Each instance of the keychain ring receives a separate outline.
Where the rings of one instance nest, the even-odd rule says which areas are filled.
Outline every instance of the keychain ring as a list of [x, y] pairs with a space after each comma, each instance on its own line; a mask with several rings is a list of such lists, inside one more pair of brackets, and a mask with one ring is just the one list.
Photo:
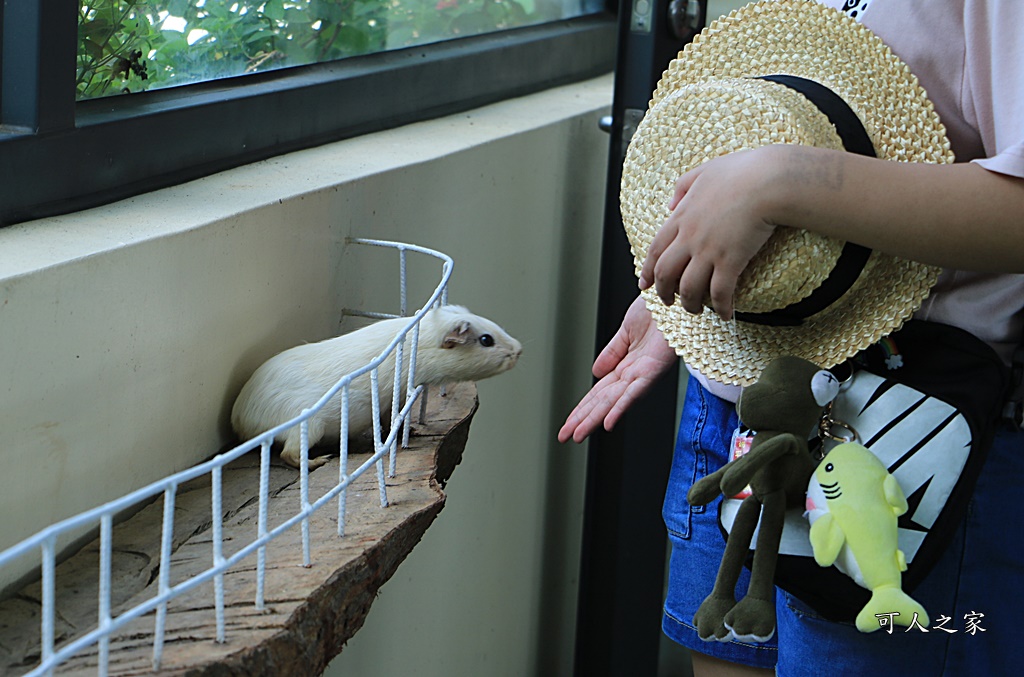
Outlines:
[[[818, 425], [818, 433], [819, 439], [840, 442], [853, 442], [859, 439], [857, 432], [852, 425], [836, 419], [832, 417], [834, 401], [828, 404], [823, 412]], [[847, 431], [848, 435], [837, 434], [832, 431]]]
[[852, 361], [847, 360], [831, 368], [830, 371], [840, 383], [840, 392], [847, 390], [851, 386], [856, 367]]
[[[843, 422], [829, 417], [820, 428], [820, 436], [824, 439], [840, 442], [853, 442], [857, 441], [859, 437], [852, 425]], [[838, 434], [832, 431], [846, 431], [848, 435]]]

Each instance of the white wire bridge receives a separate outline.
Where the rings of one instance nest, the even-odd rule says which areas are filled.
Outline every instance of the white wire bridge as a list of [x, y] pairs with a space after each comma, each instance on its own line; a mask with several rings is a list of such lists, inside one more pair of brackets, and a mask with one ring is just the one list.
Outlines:
[[[395, 477], [399, 446], [408, 446], [413, 407], [422, 394], [423, 386], [414, 386], [420, 321], [433, 306], [447, 303], [447, 286], [453, 270], [453, 259], [439, 252], [410, 244], [355, 238], [349, 244], [393, 249], [397, 252], [401, 294], [399, 315], [346, 310], [344, 314], [378, 318], [407, 316], [407, 255], [413, 254], [431, 257], [441, 262], [440, 279], [429, 298], [382, 352], [367, 365], [345, 376], [299, 416], [201, 464], [131, 492], [118, 499], [59, 522], [0, 553], [0, 568], [36, 556], [41, 578], [38, 663], [27, 668], [27, 675], [50, 675], [71, 658], [87, 650], [96, 652], [96, 674], [103, 676], [109, 673], [111, 635], [144, 616], [152, 615], [152, 669], [159, 670], [163, 661], [169, 602], [212, 581], [214, 590], [210, 613], [215, 618], [215, 642], [228, 642], [225, 613], [225, 573], [248, 558], [255, 558], [255, 593], [250, 603], [257, 612], [265, 610], [267, 594], [267, 544], [298, 527], [301, 534], [302, 565], [311, 566], [310, 517], [330, 504], [335, 505], [338, 537], [346, 536], [346, 494], [352, 484], [371, 468], [375, 468], [380, 507], [388, 507], [386, 476]], [[115, 522], [119, 516], [161, 500], [163, 509], [155, 593], [126, 609], [113, 613], [112, 565]], [[55, 592], [60, 538], [98, 528], [98, 590], [94, 629], [58, 642], [55, 629], [59, 616]], [[208, 475], [210, 492], [210, 565], [180, 581], [171, 564], [174, 545], [176, 501], [182, 486]], [[246, 543], [233, 536], [229, 553], [225, 549], [223, 492], [225, 466], [258, 449], [259, 458], [258, 519]], [[301, 459], [299, 471], [299, 500], [292, 515], [272, 526], [267, 512], [271, 503], [271, 445], [279, 433], [297, 426], [301, 429]], [[334, 485], [311, 499], [307, 421], [324, 407], [340, 407], [341, 421], [338, 475]], [[373, 451], [358, 467], [349, 470], [348, 391], [354, 378], [370, 373], [373, 417]], [[381, 402], [377, 368], [393, 354], [396, 361], [391, 404]], [[382, 421], [382, 413], [390, 410], [390, 421]]]

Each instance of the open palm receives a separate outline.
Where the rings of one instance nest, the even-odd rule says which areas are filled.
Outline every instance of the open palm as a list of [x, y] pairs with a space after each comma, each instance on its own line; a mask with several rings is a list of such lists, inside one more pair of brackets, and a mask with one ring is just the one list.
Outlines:
[[638, 297], [627, 311], [619, 330], [595, 360], [592, 371], [598, 381], [571, 412], [558, 434], [558, 440], [563, 443], [570, 439], [580, 443], [600, 426], [610, 431], [637, 398], [646, 393], [657, 380], [677, 363], [677, 356], [661, 334], [642, 297]]

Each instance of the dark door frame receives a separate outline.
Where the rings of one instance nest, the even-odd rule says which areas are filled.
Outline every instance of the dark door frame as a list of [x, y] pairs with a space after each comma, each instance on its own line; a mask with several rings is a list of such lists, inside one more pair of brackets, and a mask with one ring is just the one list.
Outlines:
[[[613, 432], [597, 431], [589, 442], [574, 672], [579, 677], [643, 676], [657, 674], [667, 538], [660, 513], [674, 446], [678, 373], [667, 376], [621, 420]], [[597, 324], [596, 355], [614, 334], [637, 292], [632, 258], [621, 222], [618, 200], [622, 161], [631, 136], [647, 108], [650, 95], [668, 62], [677, 54], [684, 41], [673, 33], [669, 19], [669, 0], [621, 0], [618, 18], [618, 46], [612, 115], [603, 125], [611, 135]], [[706, 0], [699, 0], [698, 30], [706, 19]], [[677, 5], [686, 10], [689, 0], [677, 0]]]

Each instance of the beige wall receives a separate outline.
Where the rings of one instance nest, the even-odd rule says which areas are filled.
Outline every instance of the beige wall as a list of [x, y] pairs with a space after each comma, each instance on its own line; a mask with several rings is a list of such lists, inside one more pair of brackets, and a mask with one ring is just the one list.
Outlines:
[[[524, 342], [524, 357], [514, 371], [479, 385], [481, 403], [463, 462], [448, 485], [449, 503], [426, 537], [383, 590], [365, 626], [329, 670], [330, 675], [497, 675], [566, 674], [571, 663], [583, 480], [583, 449], [558, 447], [553, 432], [589, 382], [608, 138], [596, 128], [612, 97], [610, 76], [473, 111], [288, 155], [102, 208], [0, 230], [0, 425], [4, 442], [0, 456], [0, 550], [54, 522], [204, 459], [231, 441], [226, 419], [233, 397], [257, 363], [281, 348], [336, 333], [342, 306], [378, 309], [390, 284], [392, 258], [344, 246], [346, 236], [398, 239], [442, 250], [456, 260], [449, 300], [491, 317]], [[0, 572], [0, 587], [33, 563], [25, 561], [20, 571]], [[437, 271], [411, 302], [421, 303]], [[415, 281], [428, 275], [414, 265]]]
[[718, 17], [748, 4], [752, 0], [708, 0], [708, 12], [707, 17], [709, 22]]

